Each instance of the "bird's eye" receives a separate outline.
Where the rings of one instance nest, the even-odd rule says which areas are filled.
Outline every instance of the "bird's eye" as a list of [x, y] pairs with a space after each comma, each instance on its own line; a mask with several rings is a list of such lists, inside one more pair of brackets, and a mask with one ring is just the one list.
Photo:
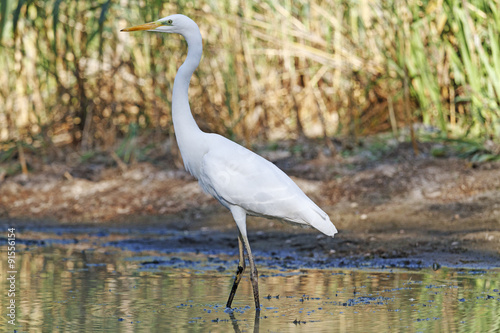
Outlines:
[[171, 25], [173, 22], [170, 18], [168, 21], [167, 19], [167, 24]]

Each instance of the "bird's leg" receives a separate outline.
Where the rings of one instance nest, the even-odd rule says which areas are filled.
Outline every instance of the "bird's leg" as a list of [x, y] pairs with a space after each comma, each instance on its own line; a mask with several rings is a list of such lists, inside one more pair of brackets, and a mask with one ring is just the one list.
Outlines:
[[[247, 236], [246, 225], [246, 211], [240, 207], [236, 206], [231, 206], [230, 209], [234, 219], [238, 227], [240, 234], [239, 236], [240, 244], [242, 243], [247, 253], [250, 266], [250, 279], [252, 283], [253, 287], [254, 297], [256, 309], [258, 311], [260, 311], [260, 305], [258, 287], [258, 274], [253, 257]], [[240, 246], [240, 262], [241, 260], [242, 251]]]
[[259, 333], [260, 331], [260, 308], [257, 308], [255, 313], [254, 322], [254, 333]]
[[245, 269], [246, 265], [245, 265], [244, 250], [241, 233], [240, 233], [238, 237], [239, 253], [239, 262], [234, 281], [228, 300], [226, 306], [228, 308], [230, 308], [237, 289], [242, 276]]
[[251, 250], [246, 234], [243, 234], [242, 236], [248, 257], [250, 268], [250, 277], [253, 288], [254, 297], [256, 309], [258, 311], [260, 311], [260, 304], [258, 286], [258, 274], [257, 270]]

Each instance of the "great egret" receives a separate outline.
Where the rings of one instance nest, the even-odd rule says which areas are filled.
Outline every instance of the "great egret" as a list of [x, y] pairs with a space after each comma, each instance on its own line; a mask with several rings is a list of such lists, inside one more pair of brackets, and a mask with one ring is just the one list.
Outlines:
[[219, 135], [201, 131], [193, 118], [188, 101], [188, 90], [191, 77], [194, 71], [198, 67], [202, 54], [202, 39], [200, 31], [196, 23], [185, 15], [175, 14], [156, 21], [121, 30], [127, 32], [144, 30], [157, 32], [176, 33], [184, 37], [188, 45], [187, 57], [177, 72], [174, 83], [172, 97], [172, 114], [175, 134], [186, 170], [196, 177], [204, 191], [212, 195], [224, 206], [230, 210], [239, 230], [239, 263], [233, 285], [226, 305], [229, 309], [245, 268], [244, 249], [246, 250], [250, 267], [250, 279], [252, 284], [256, 310], [260, 309], [258, 286], [258, 274], [247, 236], [246, 223], [246, 215], [253, 215], [278, 219], [290, 222], [312, 226], [327, 235], [332, 237], [338, 232], [326, 213], [322, 210], [282, 171], [272, 163], [249, 150]]

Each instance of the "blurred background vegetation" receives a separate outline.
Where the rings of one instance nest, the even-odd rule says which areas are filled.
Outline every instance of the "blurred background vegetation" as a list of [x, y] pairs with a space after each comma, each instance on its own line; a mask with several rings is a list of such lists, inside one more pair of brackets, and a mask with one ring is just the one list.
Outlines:
[[79, 152], [83, 159], [88, 152], [105, 151], [125, 162], [140, 158], [134, 149], [140, 144], [142, 153], [169, 140], [173, 133], [170, 107], [172, 86], [176, 72], [186, 53], [186, 44], [180, 36], [155, 33], [121, 33], [120, 28], [152, 21], [176, 12], [188, 15], [198, 23], [204, 39], [204, 57], [192, 80], [190, 98], [192, 110], [201, 128], [217, 132], [246, 145], [284, 139], [342, 137], [357, 138], [374, 133], [391, 132], [395, 135], [420, 123], [442, 140], [464, 140], [481, 149], [489, 146], [485, 159], [493, 158], [499, 154], [500, 127], [500, 1], [418, 0], [313, 0], [309, 1], [223, 0], [186, 1], [121, 0], [68, 1], [56, 0], [0, 0], [0, 162], [15, 158], [23, 159], [25, 150], [48, 157], [63, 157], [68, 149]]

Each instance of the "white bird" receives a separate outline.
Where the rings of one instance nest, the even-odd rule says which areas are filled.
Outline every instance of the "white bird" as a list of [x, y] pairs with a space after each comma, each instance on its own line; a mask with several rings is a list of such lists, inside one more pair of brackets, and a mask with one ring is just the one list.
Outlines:
[[172, 97], [172, 116], [176, 137], [186, 170], [196, 177], [204, 191], [212, 195], [224, 206], [230, 210], [239, 230], [239, 263], [232, 289], [226, 307], [230, 308], [237, 288], [245, 268], [244, 249], [246, 250], [250, 267], [250, 279], [252, 283], [256, 310], [260, 309], [258, 286], [258, 274], [247, 236], [246, 223], [246, 215], [252, 215], [278, 219], [289, 222], [312, 226], [327, 235], [332, 237], [338, 232], [326, 213], [322, 210], [282, 171], [272, 163], [249, 150], [217, 134], [204, 132], [199, 129], [192, 115], [188, 99], [188, 90], [192, 74], [199, 64], [202, 54], [202, 38], [199, 28], [195, 22], [186, 16], [175, 14], [156, 21], [121, 30], [127, 32], [144, 30], [157, 32], [176, 33], [184, 37], [188, 45], [187, 57], [177, 72], [174, 83]]

